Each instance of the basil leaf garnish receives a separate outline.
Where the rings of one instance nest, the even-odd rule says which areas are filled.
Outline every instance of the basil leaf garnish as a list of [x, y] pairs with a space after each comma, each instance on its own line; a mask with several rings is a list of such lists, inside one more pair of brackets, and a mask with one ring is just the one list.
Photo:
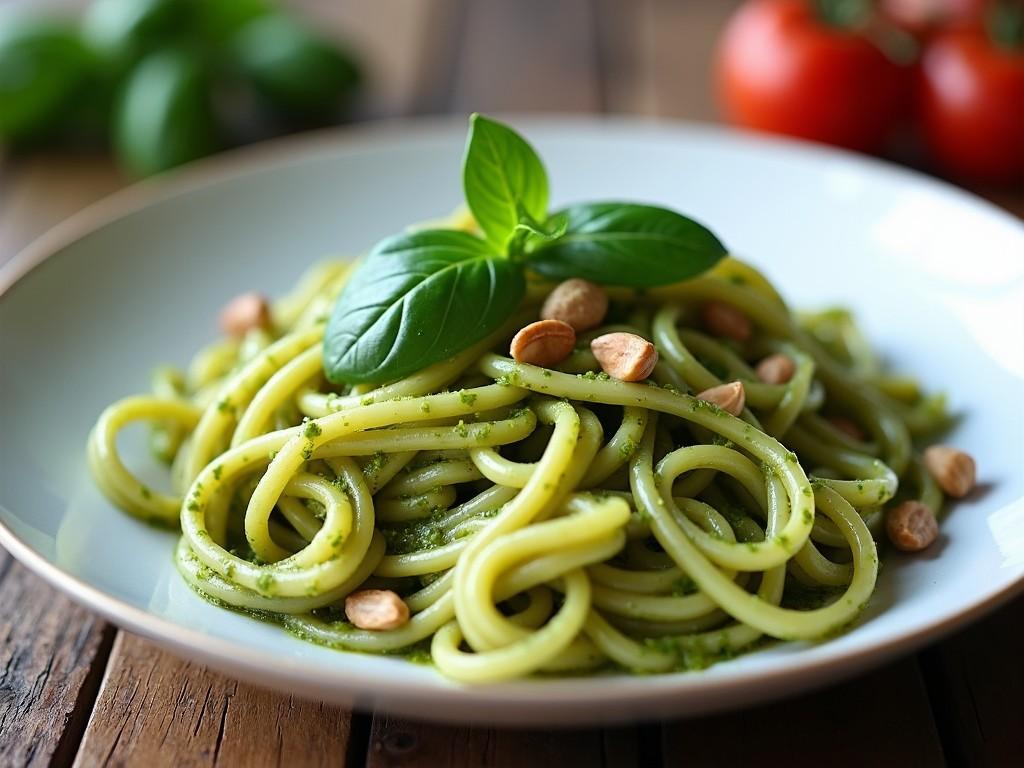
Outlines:
[[379, 243], [356, 269], [339, 297], [325, 330], [323, 360], [326, 377], [333, 383], [382, 382], [397, 379], [455, 355], [499, 328], [519, 306], [526, 290], [522, 267], [495, 253], [484, 241], [467, 233], [450, 230], [425, 230], [393, 236]]
[[647, 205], [611, 202], [575, 205], [548, 216], [548, 183], [543, 164], [529, 144], [507, 125], [473, 114], [463, 165], [464, 193], [468, 207], [486, 239], [456, 230], [425, 230], [394, 236], [379, 243], [351, 274], [324, 332], [323, 361], [326, 377], [333, 383], [378, 383], [397, 379], [455, 355], [498, 329], [520, 305], [525, 294], [526, 267], [554, 280], [581, 277], [598, 283], [630, 287], [650, 287], [682, 281], [708, 269], [726, 254], [723, 244], [704, 226], [674, 211]]
[[504, 253], [508, 239], [521, 220], [521, 212], [525, 212], [533, 220], [543, 221], [547, 218], [548, 187], [547, 175], [541, 160], [531, 146], [511, 128], [475, 113], [470, 119], [470, 128], [463, 164], [463, 186], [467, 205], [487, 239], [499, 252]]
[[673, 283], [690, 278], [710, 268], [726, 254], [726, 248], [711, 231], [697, 222], [671, 210], [648, 205], [612, 202], [572, 205], [555, 215], [565, 216], [566, 228], [562, 237], [539, 245], [527, 255], [530, 268], [543, 276], [555, 279], [579, 277], [601, 284], [634, 287], [649, 287]]

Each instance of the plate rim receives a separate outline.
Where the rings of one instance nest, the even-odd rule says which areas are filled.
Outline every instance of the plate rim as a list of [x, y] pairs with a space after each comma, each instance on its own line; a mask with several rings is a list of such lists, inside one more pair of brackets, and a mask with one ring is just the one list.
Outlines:
[[[479, 722], [564, 724], [635, 719], [637, 715], [608, 707], [598, 716], [579, 717], [564, 711], [552, 721], [553, 708], [588, 696], [587, 678], [556, 678], [510, 688], [508, 684], [465, 686], [447, 681], [401, 681], [360, 671], [358, 663], [329, 671], [308, 660], [285, 657], [202, 632], [140, 608], [69, 573], [24, 541], [0, 518], [0, 543], [13, 557], [52, 586], [118, 626], [148, 638], [179, 656], [194, 658], [237, 677], [299, 695], [350, 704], [355, 700], [381, 698], [388, 710], [435, 720], [453, 720], [444, 707], [466, 710], [489, 706]], [[464, 125], [463, 115], [382, 120], [296, 135], [235, 149], [194, 163], [160, 177], [131, 184], [91, 204], [48, 230], [0, 268], [0, 300], [34, 269], [85, 236], [134, 213], [188, 192], [257, 171], [282, 166], [322, 149], [387, 144], [404, 135], [445, 136]], [[924, 622], [859, 649], [828, 653], [766, 670], [744, 671], [708, 679], [688, 673], [635, 677], [631, 682], [646, 682], [635, 690], [615, 692], [618, 703], [632, 702], [644, 710], [688, 714], [741, 706], [835, 682], [971, 623], [1024, 591], [1024, 572], [955, 614]], [[722, 140], [742, 145], [795, 152], [806, 157], [843, 158], [910, 183], [926, 185], [955, 196], [1019, 227], [1024, 235], [1024, 225], [1013, 214], [955, 185], [872, 157], [805, 142], [677, 120], [621, 116], [550, 115], [502, 116], [530, 129], [553, 130], [600, 126]], [[716, 699], [694, 707], [702, 692]], [[426, 700], [442, 705], [438, 710], [422, 710]], [[522, 710], [540, 705], [535, 712]]]

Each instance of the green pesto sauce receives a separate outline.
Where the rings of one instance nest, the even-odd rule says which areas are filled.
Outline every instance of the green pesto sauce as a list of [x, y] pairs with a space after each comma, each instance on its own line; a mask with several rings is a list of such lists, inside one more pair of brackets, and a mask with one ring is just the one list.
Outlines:
[[375, 477], [378, 472], [385, 466], [388, 460], [388, 456], [382, 451], [377, 451], [363, 467], [363, 473], [366, 478], [371, 479]]
[[631, 439], [627, 438], [619, 447], [618, 451], [621, 458], [627, 460], [633, 455], [637, 447], [636, 443]]
[[[772, 640], [763, 638], [742, 649], [734, 649], [729, 646], [727, 637], [724, 632], [720, 634], [718, 648], [708, 649], [686, 637], [671, 637], [649, 638], [643, 642], [651, 650], [674, 656], [676, 664], [672, 671], [697, 671], [705, 669], [719, 662], [732, 659], [741, 654], [752, 651], [770, 644]], [[643, 673], [634, 670], [638, 675]]]
[[781, 606], [788, 609], [805, 611], [814, 610], [827, 606], [844, 594], [846, 587], [810, 586], [806, 586], [792, 579], [787, 579], [781, 602]]
[[265, 594], [271, 594], [275, 581], [275, 577], [269, 573], [262, 573], [257, 580], [258, 589]]
[[388, 526], [380, 529], [387, 544], [387, 550], [389, 554], [407, 554], [412, 552], [435, 549], [445, 544], [444, 530], [431, 519], [421, 519], [412, 521], [403, 525]]

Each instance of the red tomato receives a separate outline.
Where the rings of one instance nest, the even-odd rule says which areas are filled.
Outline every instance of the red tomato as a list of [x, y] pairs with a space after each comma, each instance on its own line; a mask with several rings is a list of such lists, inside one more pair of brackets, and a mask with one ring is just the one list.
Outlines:
[[827, 24], [817, 16], [812, 0], [754, 0], [743, 5], [730, 21], [719, 44], [717, 63], [717, 85], [720, 101], [729, 120], [754, 129], [786, 134], [864, 151], [879, 151], [902, 113], [901, 107], [910, 93], [911, 68], [894, 63], [872, 42], [854, 30]]
[[921, 73], [920, 118], [925, 136], [935, 160], [946, 170], [955, 175], [981, 180], [996, 181], [1024, 180], [1024, 48], [1010, 49], [996, 47], [981, 29], [961, 29], [947, 32], [935, 39], [924, 53]]

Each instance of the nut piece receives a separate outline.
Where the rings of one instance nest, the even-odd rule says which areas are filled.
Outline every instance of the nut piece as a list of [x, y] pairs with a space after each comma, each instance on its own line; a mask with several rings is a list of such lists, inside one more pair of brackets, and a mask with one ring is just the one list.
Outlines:
[[658, 361], [658, 352], [652, 343], [638, 335], [622, 332], [600, 335], [591, 341], [591, 349], [603, 371], [613, 378], [627, 382], [641, 381], [649, 377]]
[[866, 440], [866, 436], [864, 432], [857, 423], [850, 419], [842, 416], [832, 416], [827, 419], [836, 429], [845, 434], [853, 440], [862, 442]]
[[938, 535], [938, 523], [930, 509], [919, 501], [906, 501], [888, 511], [886, 517], [886, 529], [889, 539], [896, 548], [908, 552], [916, 552], [924, 549], [934, 542]]
[[961, 498], [965, 496], [974, 488], [976, 480], [976, 465], [974, 459], [968, 454], [951, 446], [943, 445], [934, 445], [925, 450], [923, 457], [925, 466], [945, 493], [956, 498]]
[[738, 380], [730, 383], [719, 385], [700, 392], [695, 396], [699, 399], [714, 404], [734, 416], [739, 416], [743, 411], [745, 404], [745, 389], [743, 383]]
[[219, 320], [221, 328], [225, 334], [237, 337], [244, 336], [250, 329], [257, 328], [269, 329], [271, 324], [270, 310], [268, 300], [258, 293], [250, 292], [238, 296], [233, 299], [222, 309]]
[[717, 301], [711, 301], [702, 306], [702, 320], [705, 327], [709, 332], [716, 336], [728, 338], [741, 342], [748, 341], [752, 333], [752, 326], [748, 317], [731, 305]]
[[572, 351], [576, 342], [576, 335], [571, 325], [560, 320], [548, 319], [531, 323], [520, 330], [513, 338], [510, 345], [510, 354], [516, 361], [544, 367], [552, 367], [566, 358]]
[[540, 311], [540, 318], [559, 320], [571, 325], [575, 331], [580, 332], [596, 327], [603, 321], [608, 309], [608, 296], [600, 286], [580, 278], [573, 278], [560, 283], [547, 297]]
[[399, 595], [390, 590], [367, 589], [354, 592], [348, 595], [345, 600], [345, 613], [351, 623], [360, 629], [375, 630], [388, 630], [397, 628], [407, 623], [410, 615], [409, 608]]
[[755, 371], [758, 378], [763, 382], [769, 384], [784, 384], [791, 380], [796, 368], [794, 361], [785, 354], [773, 354], [761, 360], [756, 367]]

